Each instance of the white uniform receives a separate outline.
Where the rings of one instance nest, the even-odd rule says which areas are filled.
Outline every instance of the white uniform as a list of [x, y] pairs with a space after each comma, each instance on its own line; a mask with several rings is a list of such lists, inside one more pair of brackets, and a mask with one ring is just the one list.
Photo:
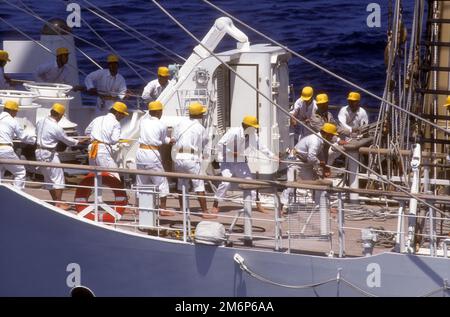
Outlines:
[[[319, 164], [321, 160], [325, 159], [323, 151], [324, 143], [323, 139], [319, 137], [320, 133], [315, 134], [311, 134], [301, 139], [295, 147], [297, 161], [304, 164], [293, 164], [289, 166], [286, 180], [292, 182], [298, 180], [316, 180], [318, 176], [314, 169], [314, 166]], [[289, 200], [289, 195], [294, 193], [294, 188], [287, 188], [282, 192], [281, 201], [283, 204], [287, 204]]]
[[161, 86], [158, 79], [153, 79], [155, 80], [150, 81], [145, 87], [142, 94], [142, 99], [144, 99], [146, 103], [147, 102], [155, 101], [166, 87], [167, 87], [170, 81], [169, 80], [165, 86]]
[[[141, 120], [140, 127], [140, 136], [138, 142], [139, 144], [156, 147], [159, 147], [163, 144], [169, 144], [170, 139], [167, 135], [167, 126], [162, 121], [155, 117], [148, 116], [147, 116]], [[136, 161], [137, 169], [158, 172], [164, 172], [163, 166], [160, 153], [157, 149], [145, 149], [139, 148], [136, 152]], [[136, 175], [137, 186], [151, 184], [158, 186], [160, 197], [166, 197], [169, 193], [169, 185], [166, 177], [141, 175]]]
[[338, 115], [338, 119], [340, 123], [343, 127], [347, 129], [348, 129], [351, 133], [353, 128], [358, 128], [362, 126], [367, 125], [369, 121], [367, 113], [363, 108], [359, 107], [359, 109], [355, 112], [354, 113], [348, 105], [342, 108], [341, 108]]
[[[201, 168], [202, 153], [204, 148], [208, 141], [206, 130], [198, 119], [183, 118], [174, 128], [173, 136], [176, 141], [176, 143], [173, 148], [174, 154], [175, 152], [174, 162], [175, 171], [177, 172], [193, 174], [200, 174]], [[192, 182], [195, 192], [205, 192], [204, 181], [202, 180], [194, 180], [193, 178]], [[187, 191], [189, 189], [189, 179], [185, 179], [179, 178], [177, 188], [181, 191], [184, 184]]]
[[121, 74], [117, 73], [116, 76], [112, 76], [109, 69], [101, 69], [91, 73], [86, 76], [85, 81], [85, 85], [87, 90], [94, 88], [96, 88], [98, 93], [101, 95], [107, 95], [118, 98], [115, 100], [107, 100], [99, 96], [97, 99], [97, 114], [104, 114], [109, 111], [112, 106], [114, 102], [125, 97], [126, 92], [127, 88], [126, 83], [124, 78]]
[[[97, 155], [95, 159], [89, 159], [89, 164], [92, 165], [113, 168], [117, 168], [117, 164], [112, 157], [113, 150], [112, 146], [118, 143], [121, 133], [121, 127], [119, 122], [113, 113], [109, 113], [103, 116], [100, 116], [94, 119], [85, 130], [85, 134], [91, 138], [91, 141], [99, 141]], [[91, 151], [93, 144], [90, 144], [87, 150]], [[119, 178], [119, 175], [115, 174], [114, 175]]]
[[0, 67], [0, 89], [10, 89], [10, 86], [6, 80], [4, 76], [4, 71], [3, 67]]
[[68, 65], [66, 64], [59, 68], [56, 61], [51, 63], [43, 64], [37, 68], [34, 75], [36, 80], [40, 82], [55, 83], [69, 84], [69, 72]]
[[[15, 137], [26, 143], [34, 144], [36, 139], [34, 135], [29, 135], [25, 134], [23, 129], [15, 118], [14, 118], [7, 112], [3, 111], [0, 115], [0, 159], [11, 159], [18, 160], [19, 158], [14, 151], [13, 146], [13, 140]], [[7, 164], [3, 165], [0, 165], [0, 174], [3, 179], [4, 170], [7, 170], [14, 175], [14, 186], [19, 189], [23, 188], [26, 175], [26, 171], [23, 165], [12, 165]]]
[[[317, 109], [317, 105], [314, 99], [308, 106], [305, 101], [300, 98], [295, 102], [293, 109], [289, 113], [302, 122], [306, 120], [311, 118]], [[300, 124], [298, 122], [292, 129], [295, 135], [295, 142], [296, 142], [304, 136], [311, 133]]]
[[[260, 145], [258, 136], [256, 132], [244, 134], [244, 129], [241, 127], [235, 127], [229, 129], [219, 141], [217, 145], [218, 155], [218, 160], [220, 162], [221, 173], [223, 177], [234, 177], [251, 179], [251, 172], [245, 157], [249, 150], [256, 149], [271, 158], [275, 156], [271, 151], [264, 146]], [[231, 183], [227, 182], [222, 182], [218, 187], [215, 198], [218, 199], [222, 199], [226, 197], [226, 192], [230, 189]], [[252, 191], [252, 198], [256, 200], [256, 191]], [[238, 153], [237, 159], [234, 156], [234, 152]]]
[[[36, 128], [37, 136], [37, 148], [35, 152], [37, 161], [56, 163], [60, 163], [59, 155], [56, 151], [56, 148], [58, 141], [62, 142], [69, 146], [73, 146], [78, 144], [77, 140], [67, 136], [62, 127], [58, 125], [58, 122], [53, 118], [49, 116], [41, 119], [37, 122]], [[47, 189], [63, 189], [65, 185], [64, 172], [62, 168], [41, 167], [40, 169], [44, 177]]]

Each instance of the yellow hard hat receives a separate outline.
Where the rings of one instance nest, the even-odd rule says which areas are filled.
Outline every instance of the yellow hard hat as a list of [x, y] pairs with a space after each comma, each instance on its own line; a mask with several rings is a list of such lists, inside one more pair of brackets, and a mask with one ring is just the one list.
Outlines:
[[8, 62], [10, 61], [8, 52], [3, 50], [0, 50], [0, 61], [8, 61]]
[[148, 110], [152, 111], [156, 111], [163, 110], [163, 104], [159, 101], [153, 101], [148, 104]]
[[245, 116], [243, 119], [242, 123], [246, 124], [247, 125], [255, 128], [259, 128], [258, 119], [254, 116]]
[[159, 67], [158, 70], [158, 76], [167, 77], [171, 76], [170, 75], [169, 69], [166, 67]]
[[313, 88], [309, 86], [307, 86], [303, 88], [301, 92], [301, 96], [300, 98], [305, 101], [310, 101], [313, 95]]
[[360, 101], [361, 97], [359, 93], [357, 92], [350, 92], [348, 96], [347, 100], [352, 101]]
[[56, 52], [56, 56], [62, 55], [65, 54], [69, 54], [69, 50], [68, 49], [64, 47], [59, 47], [61, 48], [57, 48]]
[[54, 103], [52, 107], [52, 110], [61, 115], [64, 115], [65, 111], [65, 106], [62, 104], [58, 103]]
[[338, 136], [337, 129], [336, 125], [329, 123], [324, 123], [321, 130], [327, 133], [332, 134]]
[[109, 56], [108, 54], [107, 61], [108, 63], [119, 62], [119, 57], [117, 55], [111, 54]]
[[19, 105], [16, 101], [8, 100], [4, 103], [4, 109], [8, 109], [14, 111], [18, 111], [19, 109]]
[[448, 108], [450, 111], [450, 96], [448, 96], [446, 100], [446, 102], [443, 106]]
[[324, 104], [329, 102], [329, 100], [327, 94], [320, 94], [316, 96], [316, 104]]
[[188, 110], [189, 108], [189, 114], [192, 115], [199, 115], [204, 114], [207, 110], [208, 109], [199, 102], [195, 102], [191, 104], [190, 103]]
[[124, 114], [128, 116], [129, 115], [127, 105], [125, 103], [119, 102], [115, 102], [112, 107], [112, 109], [113, 109], [120, 113]]

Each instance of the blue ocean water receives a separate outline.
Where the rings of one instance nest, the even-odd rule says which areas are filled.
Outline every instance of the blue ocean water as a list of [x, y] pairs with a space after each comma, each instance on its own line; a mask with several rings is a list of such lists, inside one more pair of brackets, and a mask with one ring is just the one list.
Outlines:
[[[384, 54], [386, 39], [388, 8], [388, 0], [377, 1], [381, 8], [381, 27], [369, 28], [366, 22], [367, 16], [371, 13], [366, 11], [367, 5], [375, 0], [338, 0], [334, 1], [322, 0], [292, 1], [256, 0], [215, 0], [214, 3], [255, 28], [308, 58], [380, 96], [383, 90], [385, 77]], [[89, 0], [95, 5], [184, 57], [188, 57], [196, 43], [150, 1], [128, 0]], [[130, 89], [142, 89], [148, 81], [155, 77], [154, 73], [159, 65], [173, 63], [173, 56], [169, 57], [154, 49], [153, 43], [143, 44], [103, 21], [85, 9], [85, 1], [69, 1], [76, 2], [82, 6], [82, 17], [116, 50], [124, 57], [143, 67], [136, 70], [144, 79], [139, 78], [133, 70], [122, 64], [120, 71], [124, 76]], [[303, 85], [312, 85], [316, 91], [328, 93], [332, 104], [345, 104], [347, 93], [353, 89], [294, 56], [290, 62], [290, 79], [297, 93]], [[197, 37], [202, 38], [221, 14], [200, 0], [183, 1], [179, 0], [159, 1], [169, 11]], [[2, 17], [37, 40], [43, 23], [3, 2], [0, 5]], [[60, 0], [22, 1], [7, 0], [21, 7], [25, 4], [44, 19], [55, 17], [64, 18], [68, 15], [65, 2]], [[102, 47], [108, 49], [83, 22], [81, 27], [74, 30], [75, 34]], [[107, 54], [81, 41], [76, 40], [77, 45], [98, 62], [104, 61]], [[22, 35], [5, 24], [0, 22], [0, 39], [24, 39]], [[78, 52], [79, 68], [87, 74], [97, 68]], [[239, 27], [249, 36], [251, 43], [263, 43], [268, 42], [243, 27]], [[235, 40], [226, 39], [216, 51], [235, 48]], [[376, 108], [380, 102], [364, 95], [363, 104]], [[407, 19], [411, 14], [412, 2], [405, 4], [404, 14]]]

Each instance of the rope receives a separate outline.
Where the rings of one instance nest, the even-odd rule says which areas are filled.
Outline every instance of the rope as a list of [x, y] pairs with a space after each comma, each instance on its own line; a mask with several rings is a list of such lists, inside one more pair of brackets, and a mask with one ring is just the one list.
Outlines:
[[[284, 109], [264, 94], [257, 88], [255, 87], [244, 78], [240, 75], [231, 67], [225, 63], [215, 54], [207, 47], [185, 27], [172, 15], [163, 7], [155, 0], [151, 1], [157, 6], [174, 22], [199, 44], [210, 54], [229, 70], [239, 78], [245, 83], [252, 89], [259, 94], [285, 114], [301, 125], [309, 131], [315, 134], [315, 131], [293, 116], [289, 114], [289, 112]], [[426, 201], [419, 198], [387, 179], [386, 180], [389, 184], [398, 189], [402, 192], [411, 197], [416, 199], [422, 203], [442, 214], [445, 215], [443, 211], [432, 205]], [[370, 171], [382, 179], [386, 179], [382, 175], [377, 173], [373, 170], [352, 157], [343, 151], [338, 148], [336, 148], [339, 152], [362, 167]], [[328, 145], [332, 146], [332, 143], [325, 139], [320, 136]]]
[[[423, 118], [396, 105], [381, 97], [342, 77], [294, 51], [290, 49], [286, 46], [276, 41], [264, 34], [253, 28], [244, 22], [230, 14], [224, 10], [213, 4], [207, 0], [201, 0], [204, 2], [227, 16], [232, 19], [236, 21], [257, 34], [262, 37], [274, 44], [281, 47], [287, 51], [301, 59], [311, 65], [336, 78], [341, 81], [369, 95], [374, 98], [386, 103], [399, 110], [405, 112], [409, 115], [430, 125], [438, 129], [447, 134], [450, 134], [450, 132], [443, 128]], [[156, 3], [156, 1], [152, 0], [152, 2]]]

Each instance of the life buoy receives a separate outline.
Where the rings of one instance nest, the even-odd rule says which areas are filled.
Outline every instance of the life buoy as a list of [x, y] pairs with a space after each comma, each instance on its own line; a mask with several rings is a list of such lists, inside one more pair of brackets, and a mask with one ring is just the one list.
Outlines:
[[[126, 192], [118, 178], [106, 172], [101, 173], [102, 179], [102, 187], [108, 187], [113, 189], [114, 197], [115, 197], [114, 206], [115, 211], [122, 216], [125, 210], [125, 206], [128, 204], [128, 198]], [[76, 189], [74, 200], [77, 213], [81, 212], [87, 207], [88, 199], [92, 193], [95, 179], [95, 173], [90, 173], [80, 182], [79, 186], [83, 186]], [[99, 216], [99, 221], [108, 222], [115, 222], [116, 218], [108, 212], [106, 212]], [[83, 216], [86, 218], [91, 220], [95, 220], [95, 215], [93, 211]], [[78, 203], [82, 203], [81, 205]]]

